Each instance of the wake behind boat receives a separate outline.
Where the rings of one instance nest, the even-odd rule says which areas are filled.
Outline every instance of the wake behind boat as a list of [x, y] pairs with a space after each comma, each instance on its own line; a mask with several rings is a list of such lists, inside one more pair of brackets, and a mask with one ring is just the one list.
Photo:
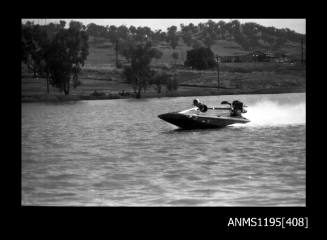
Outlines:
[[220, 103], [229, 105], [229, 107], [209, 107], [201, 102], [197, 99], [193, 99], [193, 106], [195, 107], [189, 109], [177, 112], [172, 112], [159, 115], [158, 117], [163, 120], [184, 129], [196, 129], [219, 128], [224, 127], [232, 124], [239, 123], [247, 123], [250, 121], [245, 118], [240, 114], [248, 112], [243, 108], [247, 107], [241, 102], [236, 100], [231, 103], [224, 101]]

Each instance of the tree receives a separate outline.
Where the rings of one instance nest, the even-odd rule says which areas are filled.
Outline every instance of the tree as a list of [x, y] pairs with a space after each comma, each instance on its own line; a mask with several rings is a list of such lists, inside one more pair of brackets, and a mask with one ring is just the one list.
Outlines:
[[125, 39], [127, 40], [121, 40], [121, 42], [119, 44], [119, 53], [126, 58], [127, 62], [130, 62], [132, 54], [132, 51], [130, 51], [134, 48], [135, 42], [129, 39]]
[[201, 29], [200, 37], [205, 46], [209, 48], [215, 43], [213, 42], [217, 39], [218, 33], [217, 35], [218, 29], [216, 23], [211, 20], [209, 20], [209, 21], [201, 26], [202, 31]]
[[175, 65], [177, 61], [179, 56], [178, 52], [174, 52], [172, 53], [172, 57], [175, 61]]
[[202, 48], [194, 49], [187, 51], [187, 58], [184, 64], [186, 65], [184, 66], [189, 66], [195, 69], [201, 70], [210, 69], [216, 66], [214, 55], [210, 48], [208, 48], [200, 47]]
[[152, 36], [152, 32], [150, 28], [146, 27], [141, 27], [135, 28], [134, 26], [130, 26], [128, 29], [125, 25], [118, 26], [120, 27], [112, 26], [108, 27], [108, 31], [107, 35], [109, 39], [109, 40], [114, 46], [115, 52], [116, 66], [118, 67], [120, 64], [118, 58], [118, 53], [122, 54], [129, 62], [130, 56], [129, 51], [127, 50], [131, 48], [129, 46], [135, 44], [132, 42], [144, 42], [151, 38]]
[[78, 74], [80, 73], [81, 69], [81, 65], [84, 65], [84, 62], [87, 57], [88, 53], [88, 34], [87, 34], [85, 26], [80, 22], [75, 21], [71, 21], [69, 27], [72, 42], [70, 42], [71, 55], [72, 65], [73, 63], [72, 69], [72, 73], [73, 87], [75, 88], [80, 85], [81, 85], [81, 83], [78, 78]]
[[135, 26], [130, 26], [129, 28], [129, 32], [133, 37], [137, 32], [137, 30]]
[[182, 38], [184, 42], [187, 46], [191, 46], [192, 42], [192, 34], [194, 30], [193, 30], [192, 26], [194, 27], [194, 25], [191, 25], [186, 26], [182, 24], [180, 24], [182, 34]]
[[71, 76], [73, 79], [73, 86], [75, 87], [79, 85], [78, 74], [83, 66], [88, 54], [88, 34], [84, 29], [86, 28], [80, 23], [72, 21], [68, 29], [61, 29], [55, 36], [50, 45], [46, 55], [45, 60], [49, 76], [50, 76], [50, 84], [56, 87], [63, 91], [65, 95], [68, 95], [70, 91], [70, 84]]
[[210, 33], [205, 30], [203, 30], [201, 34], [201, 37], [204, 44], [207, 48], [210, 48], [214, 43], [215, 39]]
[[162, 85], [166, 84], [169, 78], [169, 76], [166, 72], [160, 71], [156, 72], [155, 73], [151, 79], [150, 83], [155, 86], [155, 88], [160, 95], [162, 89]]
[[202, 42], [196, 39], [195, 39], [193, 40], [192, 41], [192, 47], [193, 49], [197, 49], [203, 47], [203, 46]]
[[149, 27], [138, 27], [136, 30], [136, 34], [134, 38], [135, 41], [143, 43], [151, 40], [153, 33]]
[[231, 26], [231, 32], [233, 36], [234, 34], [234, 36], [238, 34], [240, 34], [241, 30], [241, 25], [239, 21], [238, 20], [234, 20], [230, 22]]
[[91, 23], [86, 26], [86, 30], [89, 36], [93, 36], [94, 37], [94, 41], [95, 45], [96, 43], [97, 38], [101, 37], [105, 37], [107, 33], [107, 28], [104, 26], [99, 25], [92, 23]]
[[[119, 45], [119, 53], [125, 57], [128, 63], [130, 63], [133, 53], [137, 43], [132, 39], [128, 39], [126, 40], [122, 40]], [[157, 60], [161, 58], [163, 54], [161, 51], [156, 48], [153, 48], [152, 51], [153, 58]]]
[[205, 29], [205, 24], [203, 23], [199, 23], [198, 26], [197, 26], [200, 32], [203, 31], [204, 27]]
[[97, 25], [95, 23], [91, 23], [87, 25], [87, 33], [91, 36], [96, 36], [97, 34]]
[[166, 41], [167, 37], [167, 33], [165, 32], [160, 32], [160, 41]]
[[60, 24], [52, 23], [48, 23], [50, 24], [46, 25], [47, 37], [48, 35], [49, 40], [52, 40], [57, 33], [58, 33], [61, 28], [62, 30], [62, 26]]
[[62, 29], [64, 29], [66, 24], [66, 21], [60, 20], [59, 23]]
[[50, 40], [47, 34], [47, 30], [44, 26], [36, 25], [31, 24], [33, 23], [29, 23], [22, 26], [22, 46], [21, 44], [22, 50], [22, 60], [27, 66], [29, 70], [33, 72], [33, 78], [37, 78], [39, 74], [40, 75], [46, 75], [47, 85], [47, 91], [49, 94], [49, 84], [47, 66], [45, 60], [46, 55], [48, 51], [50, 43]]
[[39, 75], [45, 76], [47, 81], [47, 91], [49, 94], [49, 84], [50, 84], [58, 88], [66, 94], [69, 94], [70, 79], [72, 78], [74, 87], [77, 87], [81, 83], [78, 79], [78, 75], [85, 60], [88, 54], [88, 35], [85, 30], [85, 26], [79, 22], [71, 21], [68, 29], [65, 30], [66, 22], [61, 20], [59, 24], [51, 24], [48, 26], [42, 26], [30, 24], [22, 26], [22, 59], [33, 72], [35, 77]]
[[192, 35], [190, 31], [186, 31], [188, 32], [183, 32], [182, 34], [182, 38], [184, 42], [187, 46], [191, 46], [192, 42]]
[[130, 66], [125, 66], [122, 74], [129, 83], [131, 83], [137, 98], [141, 98], [141, 89], [145, 92], [147, 88], [150, 83], [150, 81], [154, 74], [150, 67], [151, 60], [153, 59], [156, 54], [157, 50], [153, 49], [151, 42], [147, 42], [145, 43], [140, 43], [130, 49], [131, 53], [131, 62]]
[[118, 53], [119, 49], [118, 47], [119, 39], [117, 27], [113, 25], [111, 25], [108, 29], [107, 35], [108, 35], [109, 40], [115, 47], [114, 46], [115, 52], [115, 56], [116, 68], [119, 64], [118, 63]]
[[159, 43], [161, 41], [165, 41], [165, 33], [160, 30], [156, 30], [153, 34], [152, 36], [152, 40], [156, 43]]
[[153, 48], [153, 58], [157, 60], [161, 58], [163, 56], [163, 52], [162, 52], [156, 48]]
[[175, 49], [177, 47], [178, 43], [179, 37], [176, 33], [177, 32], [177, 28], [176, 26], [172, 26], [168, 28], [167, 29], [167, 41], [170, 45], [173, 48], [171, 49]]
[[219, 21], [217, 24], [217, 33], [219, 37], [217, 38], [224, 39], [225, 39], [225, 27], [226, 23], [223, 21]]

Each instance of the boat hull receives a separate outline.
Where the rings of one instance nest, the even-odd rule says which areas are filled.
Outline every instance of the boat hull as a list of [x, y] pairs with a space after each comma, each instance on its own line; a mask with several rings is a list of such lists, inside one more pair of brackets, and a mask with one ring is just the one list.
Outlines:
[[217, 128], [221, 128], [232, 124], [239, 123], [245, 123], [249, 122], [249, 120], [245, 118], [241, 117], [214, 117], [202, 116], [196, 115], [184, 114], [177, 112], [171, 112], [173, 113], [168, 113], [162, 114], [158, 116], [160, 119], [184, 129], [202, 129]]

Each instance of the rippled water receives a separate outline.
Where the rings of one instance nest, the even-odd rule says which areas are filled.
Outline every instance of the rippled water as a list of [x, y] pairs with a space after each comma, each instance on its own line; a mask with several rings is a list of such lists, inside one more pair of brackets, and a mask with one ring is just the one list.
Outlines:
[[22, 103], [22, 205], [57, 205], [158, 206], [200, 205], [213, 206], [305, 206], [305, 185], [306, 181], [305, 158], [305, 94], [277, 94], [275, 95], [251, 95], [198, 97], [209, 105], [217, 105], [220, 101], [238, 99], [245, 102], [249, 106], [247, 116], [252, 122], [248, 124], [232, 126], [217, 130], [176, 130], [176, 127], [157, 118], [157, 114], [189, 108], [194, 97], [166, 98], [137, 100], [133, 99], [117, 100], [82, 101], [71, 103], [52, 104], [40, 103]]

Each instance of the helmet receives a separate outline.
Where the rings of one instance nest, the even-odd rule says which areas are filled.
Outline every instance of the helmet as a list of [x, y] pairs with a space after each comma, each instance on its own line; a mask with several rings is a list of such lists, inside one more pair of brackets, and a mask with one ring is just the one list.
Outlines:
[[200, 102], [200, 100], [198, 99], [194, 99], [193, 101], [193, 105], [196, 106], [198, 106]]

